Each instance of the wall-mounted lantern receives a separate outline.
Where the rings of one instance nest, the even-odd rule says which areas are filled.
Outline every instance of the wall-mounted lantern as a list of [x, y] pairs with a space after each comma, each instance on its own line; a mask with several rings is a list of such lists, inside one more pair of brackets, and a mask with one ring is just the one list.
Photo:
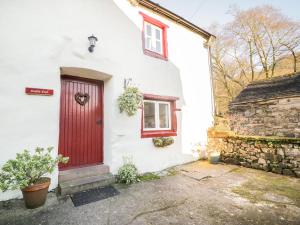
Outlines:
[[98, 42], [97, 36], [96, 38], [93, 34], [92, 36], [88, 37], [88, 39], [90, 43], [89, 49], [88, 47], [89, 52], [93, 52], [94, 51], [94, 47], [95, 47], [97, 40]]

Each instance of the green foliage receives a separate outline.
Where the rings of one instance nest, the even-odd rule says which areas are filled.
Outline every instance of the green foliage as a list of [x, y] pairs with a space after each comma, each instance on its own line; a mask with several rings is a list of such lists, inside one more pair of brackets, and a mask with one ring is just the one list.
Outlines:
[[139, 179], [142, 181], [149, 181], [153, 180], [160, 179], [160, 176], [152, 172], [147, 172], [149, 173], [146, 173], [140, 176]]
[[[283, 176], [272, 176], [268, 173], [260, 172], [255, 172], [255, 174], [251, 174], [251, 176], [249, 176], [249, 180], [239, 186], [232, 187], [232, 192], [239, 195], [244, 198], [248, 199], [250, 202], [257, 203], [262, 202], [279, 203], [274, 201], [274, 197], [270, 198], [268, 194], [276, 197], [277, 195], [280, 200], [283, 197], [289, 198], [296, 206], [300, 207], [300, 183], [298, 180]], [[245, 173], [244, 169], [238, 171], [232, 171], [234, 172]]]
[[255, 141], [255, 142], [259, 141], [259, 143], [267, 143], [268, 145], [272, 145], [277, 143], [281, 144], [283, 143], [300, 144], [300, 138], [290, 138], [286, 137], [268, 136], [249, 136], [237, 135], [233, 135], [235, 136], [231, 136], [228, 138], [233, 138], [242, 140], [251, 141]]
[[174, 176], [178, 174], [178, 170], [177, 170], [174, 168], [170, 168], [166, 170], [167, 172], [167, 176]]
[[137, 87], [127, 87], [122, 95], [119, 96], [118, 101], [119, 108], [121, 113], [125, 111], [126, 112], [128, 116], [133, 116], [141, 106], [142, 104], [142, 95]]
[[135, 165], [131, 162], [125, 162], [125, 164], [121, 167], [119, 168], [118, 173], [116, 179], [117, 177], [117, 182], [122, 183], [128, 184], [135, 183], [140, 181], [139, 176], [139, 175], [138, 171]]
[[172, 137], [160, 137], [158, 138], [153, 138], [153, 143], [155, 147], [165, 147], [170, 145], [174, 143], [174, 138]]
[[39, 147], [35, 149], [35, 153], [31, 155], [28, 150], [25, 150], [21, 153], [17, 153], [16, 159], [7, 161], [3, 166], [0, 172], [0, 190], [4, 191], [11, 190], [22, 189], [35, 183], [39, 181], [44, 175], [52, 173], [58, 163], [67, 163], [69, 159], [68, 157], [63, 157], [62, 155], [58, 155], [55, 159], [51, 155], [53, 148], [51, 147], [47, 148], [47, 150]]

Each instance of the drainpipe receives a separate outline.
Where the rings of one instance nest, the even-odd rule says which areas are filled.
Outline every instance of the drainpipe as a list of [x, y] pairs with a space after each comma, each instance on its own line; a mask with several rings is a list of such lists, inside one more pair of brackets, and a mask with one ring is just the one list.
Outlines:
[[216, 113], [215, 94], [215, 89], [213, 79], [213, 74], [212, 59], [211, 46], [213, 42], [215, 39], [215, 37], [211, 36], [208, 40], [204, 45], [208, 50], [208, 57], [209, 71], [211, 87], [211, 96], [212, 114], [213, 118], [215, 117]]

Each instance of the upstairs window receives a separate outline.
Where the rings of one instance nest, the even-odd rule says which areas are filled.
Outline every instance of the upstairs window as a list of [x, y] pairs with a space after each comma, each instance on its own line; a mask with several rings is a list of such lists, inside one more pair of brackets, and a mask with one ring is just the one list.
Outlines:
[[168, 26], [153, 18], [148, 16], [141, 12], [140, 13], [143, 17], [143, 30], [142, 34], [143, 46], [143, 50], [145, 54], [150, 56], [167, 60], [167, 30]]
[[145, 44], [145, 49], [155, 52], [159, 54], [163, 54], [163, 44], [162, 35], [163, 31], [162, 29], [147, 22], [145, 22], [145, 30], [144, 34]]

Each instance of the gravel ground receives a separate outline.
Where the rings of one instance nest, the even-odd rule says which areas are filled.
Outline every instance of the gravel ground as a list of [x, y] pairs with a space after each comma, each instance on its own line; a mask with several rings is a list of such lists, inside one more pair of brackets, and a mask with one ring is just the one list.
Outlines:
[[256, 170], [221, 164], [213, 165], [201, 161], [173, 168], [171, 174], [154, 180], [142, 182], [128, 186], [124, 185], [114, 185], [119, 191], [120, 195], [78, 207], [74, 207], [70, 198], [58, 199], [53, 193], [49, 195], [46, 206], [33, 210], [26, 210], [21, 200], [10, 201], [0, 206], [0, 224], [11, 225], [25, 224], [30, 225], [72, 225], [130, 225], [165, 225], [169, 224], [186, 225], [199, 224], [204, 225], [208, 224], [215, 225], [221, 224], [236, 225], [259, 224], [257, 225], [300, 224], [300, 179], [292, 178]]

